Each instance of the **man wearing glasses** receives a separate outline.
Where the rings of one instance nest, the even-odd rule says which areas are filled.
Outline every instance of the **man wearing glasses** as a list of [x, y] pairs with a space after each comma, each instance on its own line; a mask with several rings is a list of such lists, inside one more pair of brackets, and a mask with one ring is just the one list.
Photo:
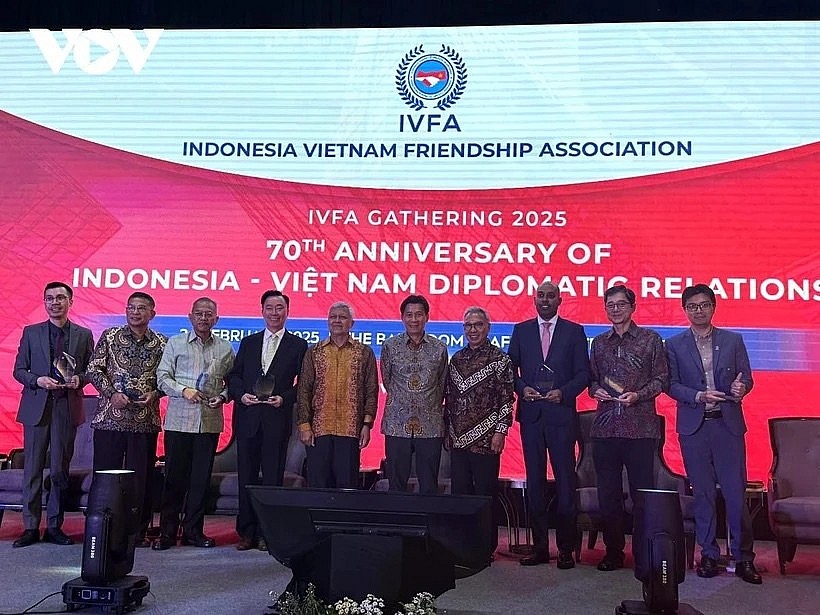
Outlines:
[[612, 571], [623, 567], [625, 546], [622, 471], [626, 467], [631, 495], [634, 502], [637, 489], [653, 488], [653, 461], [656, 442], [661, 436], [655, 405], [656, 396], [668, 389], [668, 367], [662, 339], [656, 332], [636, 325], [632, 318], [637, 301], [634, 291], [621, 284], [608, 288], [604, 295], [604, 307], [613, 328], [593, 338], [590, 356], [591, 380], [588, 393], [599, 403], [590, 434], [593, 444], [593, 459], [597, 480], [598, 499], [604, 526], [603, 536], [607, 552], [597, 567], [601, 571]]
[[746, 428], [740, 400], [752, 389], [753, 381], [747, 352], [741, 335], [730, 331], [716, 328], [712, 324], [716, 303], [715, 293], [704, 283], [685, 288], [682, 295], [682, 304], [691, 326], [685, 331], [669, 339], [666, 345], [670, 374], [670, 396], [677, 401], [677, 427], [685, 469], [694, 489], [696, 539], [701, 547], [701, 559], [697, 569], [698, 576], [708, 578], [718, 575], [719, 548], [716, 539], [716, 483], [720, 486], [726, 505], [727, 521], [731, 536], [730, 543], [731, 554], [736, 562], [735, 574], [748, 583], [759, 584], [763, 582], [754, 565], [753, 539], [750, 516], [745, 504], [746, 470], [745, 432]]
[[527, 500], [535, 546], [533, 555], [519, 561], [526, 567], [549, 562], [546, 476], [548, 451], [556, 483], [557, 497], [557, 517], [556, 540], [559, 552], [557, 563], [558, 569], [572, 569], [575, 565], [572, 553], [576, 540], [576, 514], [575, 445], [578, 433], [576, 398], [589, 385], [589, 365], [586, 333], [581, 325], [559, 317], [556, 312], [562, 301], [560, 290], [550, 282], [544, 282], [537, 289], [534, 301], [537, 317], [514, 325], [508, 353], [513, 364], [518, 402], [516, 418], [520, 423], [527, 482]]
[[[73, 452], [76, 427], [84, 421], [82, 402], [82, 388], [87, 382], [85, 371], [93, 349], [92, 331], [67, 320], [73, 302], [73, 290], [64, 282], [50, 282], [45, 286], [43, 300], [49, 320], [24, 327], [13, 371], [14, 378], [23, 385], [21, 400], [16, 420], [23, 424], [25, 461], [22, 509], [24, 532], [13, 544], [14, 548], [29, 546], [40, 540], [39, 527], [42, 514], [42, 489], [44, 468], [49, 467], [51, 484], [47, 504], [47, 528], [42, 541], [69, 546], [74, 542], [62, 531], [63, 513], [62, 496], [68, 486], [69, 466]], [[68, 370], [59, 368], [66, 361], [76, 363]]]
[[88, 378], [100, 392], [98, 412], [92, 421], [94, 455], [93, 470], [129, 469], [135, 472], [136, 493], [135, 500], [141, 504], [140, 527], [135, 544], [139, 547], [151, 546], [145, 535], [152, 515], [151, 492], [148, 482], [156, 462], [157, 437], [160, 430], [159, 399], [162, 395], [158, 389], [156, 372], [168, 337], [149, 329], [149, 323], [155, 316], [155, 301], [149, 294], [137, 291], [129, 296], [125, 311], [126, 325], [106, 329], [101, 335], [88, 366]]

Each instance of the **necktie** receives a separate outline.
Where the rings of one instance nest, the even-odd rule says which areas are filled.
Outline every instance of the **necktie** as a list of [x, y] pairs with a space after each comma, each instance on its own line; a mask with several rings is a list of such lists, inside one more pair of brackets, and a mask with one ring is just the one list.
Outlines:
[[550, 345], [551, 340], [550, 331], [550, 322], [541, 322], [541, 347], [543, 355], [544, 360], [546, 361]]
[[265, 373], [267, 372], [274, 357], [278, 346], [278, 338], [275, 336], [270, 336], [266, 338], [262, 358], [262, 368]]

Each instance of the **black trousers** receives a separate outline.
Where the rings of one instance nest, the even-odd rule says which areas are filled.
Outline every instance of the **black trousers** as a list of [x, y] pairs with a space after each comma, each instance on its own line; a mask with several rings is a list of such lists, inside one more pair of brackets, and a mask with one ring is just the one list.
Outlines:
[[458, 495], [484, 495], [494, 497], [497, 491], [500, 462], [500, 454], [483, 454], [475, 453], [465, 449], [452, 449], [450, 453], [451, 467], [452, 493]]
[[150, 524], [152, 513], [152, 501], [149, 480], [153, 474], [155, 465], [158, 433], [141, 433], [95, 429], [93, 436], [93, 471], [117, 469], [126, 469], [135, 471], [136, 500], [140, 505], [140, 531], [144, 534]]
[[190, 433], [174, 431], [165, 431], [165, 479], [161, 506], [160, 527], [162, 535], [176, 537], [180, 523], [180, 514], [184, 512], [182, 523], [183, 535], [193, 537], [203, 534], [206, 498], [209, 486], [219, 433]]
[[604, 525], [603, 536], [607, 554], [621, 558], [625, 546], [624, 527], [624, 495], [622, 483], [622, 468], [626, 467], [631, 497], [634, 503], [637, 489], [654, 488], [654, 453], [657, 445], [656, 440], [647, 438], [636, 439], [618, 438], [595, 438], [593, 442], [593, 461], [597, 477], [597, 488], [599, 505]]
[[422, 438], [385, 436], [386, 468], [386, 474], [391, 491], [406, 491], [411, 471], [411, 463], [414, 452], [416, 457], [415, 461], [416, 473], [419, 483], [419, 492], [423, 494], [438, 494], [438, 477], [443, 438]]
[[329, 435], [316, 437], [312, 447], [306, 447], [307, 459], [307, 482], [310, 487], [319, 488], [342, 488], [355, 489], [358, 485], [360, 459], [359, 438]]

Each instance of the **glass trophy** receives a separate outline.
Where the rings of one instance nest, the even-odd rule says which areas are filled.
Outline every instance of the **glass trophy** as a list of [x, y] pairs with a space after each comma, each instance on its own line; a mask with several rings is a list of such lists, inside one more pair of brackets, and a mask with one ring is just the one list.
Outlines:
[[60, 384], [65, 385], [71, 381], [76, 372], [76, 360], [73, 356], [66, 352], [63, 352], [61, 356], [55, 358], [53, 362], [54, 372], [55, 378]]
[[253, 393], [261, 403], [262, 402], [266, 401], [272, 396], [275, 385], [275, 377], [272, 375], [268, 375], [262, 374], [255, 383], [253, 387]]
[[136, 401], [142, 397], [142, 392], [136, 387], [132, 386], [130, 378], [128, 375], [123, 373], [120, 376], [115, 386], [118, 392], [125, 394], [131, 401]]
[[543, 363], [536, 372], [534, 380], [530, 385], [537, 390], [541, 396], [546, 395], [549, 391], [553, 390], [555, 382], [555, 372], [545, 363]]

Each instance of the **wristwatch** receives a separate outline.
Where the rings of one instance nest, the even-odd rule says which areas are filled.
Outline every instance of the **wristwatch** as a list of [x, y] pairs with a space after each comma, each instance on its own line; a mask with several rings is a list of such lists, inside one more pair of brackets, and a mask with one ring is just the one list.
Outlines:
[[373, 420], [369, 420], [371, 421], [363, 421], [363, 426], [365, 426], [369, 428], [372, 428], [374, 424]]

